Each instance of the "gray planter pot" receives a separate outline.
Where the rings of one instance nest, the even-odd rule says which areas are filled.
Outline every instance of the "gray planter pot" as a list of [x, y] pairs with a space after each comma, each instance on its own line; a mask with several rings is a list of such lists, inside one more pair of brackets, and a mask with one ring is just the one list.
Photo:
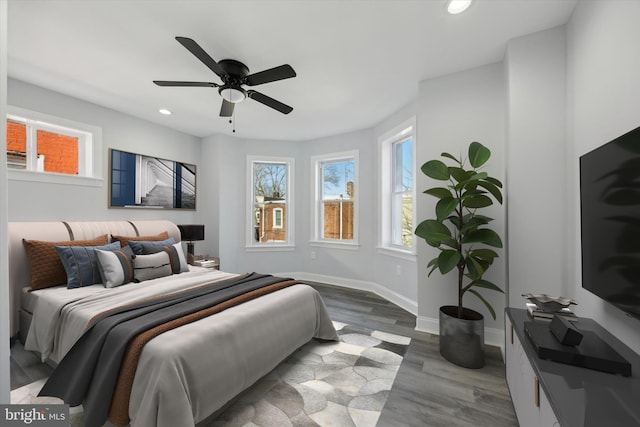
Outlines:
[[481, 313], [463, 307], [463, 319], [457, 317], [458, 306], [442, 306], [439, 311], [440, 349], [441, 355], [450, 362], [463, 367], [476, 369], [484, 367], [484, 319]]

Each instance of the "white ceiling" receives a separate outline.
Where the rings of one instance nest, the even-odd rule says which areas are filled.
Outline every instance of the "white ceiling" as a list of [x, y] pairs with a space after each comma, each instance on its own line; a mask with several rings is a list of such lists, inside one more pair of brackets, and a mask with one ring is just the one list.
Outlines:
[[[157, 87], [151, 80], [221, 81], [212, 72], [175, 40], [175, 36], [191, 37], [215, 60], [230, 58], [243, 61], [253, 73], [287, 63], [297, 71], [296, 78], [266, 84], [252, 88], [294, 107], [292, 114], [284, 115], [250, 99], [236, 105], [236, 136], [280, 140], [305, 140], [371, 127], [417, 97], [418, 83], [423, 80], [499, 61], [503, 58], [507, 41], [512, 38], [561, 25], [567, 22], [578, 0], [477, 0], [467, 12], [454, 16], [445, 13], [445, 0], [402, 1], [312, 0], [267, 1], [143, 0], [9, 0], [9, 76], [139, 117], [200, 137], [216, 134], [231, 134], [232, 128], [227, 119], [218, 117], [221, 100], [216, 89]], [[174, 112], [171, 116], [160, 116], [158, 108], [167, 108]]]

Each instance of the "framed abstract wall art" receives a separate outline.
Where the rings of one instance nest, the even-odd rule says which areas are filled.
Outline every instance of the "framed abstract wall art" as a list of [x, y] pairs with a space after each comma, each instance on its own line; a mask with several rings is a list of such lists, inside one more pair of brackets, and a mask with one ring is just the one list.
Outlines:
[[150, 208], [187, 209], [196, 210], [196, 169], [195, 165], [117, 150], [109, 149], [109, 208]]

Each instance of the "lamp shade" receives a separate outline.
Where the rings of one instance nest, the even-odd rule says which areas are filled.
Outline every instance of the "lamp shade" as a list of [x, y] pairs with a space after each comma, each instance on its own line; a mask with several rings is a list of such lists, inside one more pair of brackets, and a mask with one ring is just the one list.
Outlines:
[[181, 239], [184, 241], [199, 241], [204, 240], [204, 225], [195, 225], [191, 224], [189, 225], [178, 225], [181, 235]]

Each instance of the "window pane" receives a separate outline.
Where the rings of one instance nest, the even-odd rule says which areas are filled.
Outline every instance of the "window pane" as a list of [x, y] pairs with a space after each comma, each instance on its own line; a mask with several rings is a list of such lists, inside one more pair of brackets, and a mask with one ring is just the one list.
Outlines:
[[391, 243], [398, 246], [411, 247], [413, 240], [413, 205], [412, 201], [413, 177], [413, 151], [411, 138], [392, 144], [392, 164], [393, 168], [392, 173], [391, 227]]
[[392, 244], [408, 247], [411, 247], [413, 242], [413, 212], [412, 193], [408, 192], [409, 193], [397, 193], [392, 196]]
[[7, 120], [7, 166], [14, 169], [26, 169], [26, 125], [21, 123], [16, 122], [9, 120]]
[[287, 201], [287, 180], [288, 168], [286, 164], [278, 163], [254, 162], [253, 167], [254, 229], [254, 241], [259, 242], [287, 242], [285, 221]]
[[354, 178], [355, 162], [352, 160], [341, 160], [321, 163], [322, 195], [321, 211], [323, 239], [350, 240], [354, 240], [354, 202], [355, 192]]
[[393, 144], [393, 191], [411, 191], [413, 187], [413, 157], [412, 140], [409, 139], [404, 141]]
[[42, 171], [78, 175], [78, 138], [46, 131], [37, 130], [37, 170]]

